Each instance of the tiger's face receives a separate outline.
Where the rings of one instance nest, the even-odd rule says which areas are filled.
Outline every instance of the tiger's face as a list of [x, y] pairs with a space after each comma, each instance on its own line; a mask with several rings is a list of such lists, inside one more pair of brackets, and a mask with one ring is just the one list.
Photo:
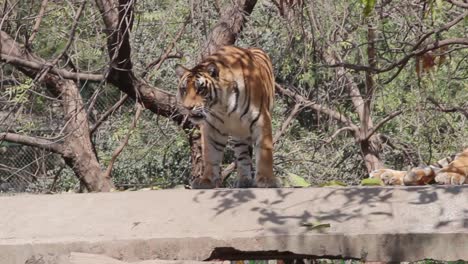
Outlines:
[[218, 75], [218, 69], [216, 65], [212, 63], [206, 65], [198, 66], [190, 70], [180, 65], [177, 66], [176, 73], [179, 78], [179, 83], [177, 96], [177, 100], [192, 122], [199, 123], [203, 121], [206, 117], [210, 107], [216, 103], [217, 97], [217, 91], [216, 91]]

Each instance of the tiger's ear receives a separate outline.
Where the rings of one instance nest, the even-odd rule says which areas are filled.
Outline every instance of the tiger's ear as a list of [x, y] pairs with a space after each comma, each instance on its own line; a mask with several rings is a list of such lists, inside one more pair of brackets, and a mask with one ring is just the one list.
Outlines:
[[219, 70], [216, 64], [214, 63], [210, 63], [206, 68], [207, 72], [209, 73], [211, 77], [216, 78], [218, 78], [219, 74]]
[[176, 67], [175, 71], [177, 76], [179, 77], [177, 78], [181, 78], [187, 71], [189, 71], [188, 69], [179, 64], [177, 64]]

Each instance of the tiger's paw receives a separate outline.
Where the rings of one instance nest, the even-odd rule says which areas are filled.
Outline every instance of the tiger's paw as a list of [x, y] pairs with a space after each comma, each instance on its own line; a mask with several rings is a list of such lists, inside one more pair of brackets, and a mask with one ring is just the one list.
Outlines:
[[192, 190], [193, 189], [211, 189], [216, 188], [220, 186], [220, 184], [219, 180], [213, 180], [205, 178], [195, 178], [191, 183]]
[[463, 175], [457, 173], [445, 172], [441, 172], [436, 175], [435, 180], [438, 184], [455, 185], [461, 185], [465, 183], [468, 183], [467, 181], [467, 177]]
[[279, 184], [276, 178], [274, 177], [257, 177], [255, 181], [255, 187], [260, 188], [278, 188], [279, 186]]
[[243, 177], [243, 178], [237, 180], [235, 184], [235, 187], [238, 188], [249, 188], [253, 186], [254, 186], [253, 180], [252, 179], [247, 177]]
[[405, 176], [406, 172], [402, 171], [398, 171], [389, 169], [380, 169], [372, 171], [369, 175], [369, 178], [373, 178], [380, 179], [384, 184], [385, 185], [403, 185], [403, 177]]

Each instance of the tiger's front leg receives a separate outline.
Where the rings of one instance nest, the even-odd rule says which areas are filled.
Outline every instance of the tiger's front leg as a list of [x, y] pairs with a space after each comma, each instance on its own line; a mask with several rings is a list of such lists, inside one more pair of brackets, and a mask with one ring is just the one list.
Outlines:
[[220, 167], [223, 157], [223, 153], [227, 142], [228, 136], [220, 133], [209, 126], [210, 125], [203, 124], [201, 125], [202, 147], [202, 151], [204, 168], [202, 177], [194, 179], [191, 184], [193, 189], [208, 189], [217, 188], [221, 186], [221, 180], [220, 176], [221, 172], [221, 167]]
[[238, 180], [237, 178], [236, 187], [239, 188], [248, 188], [253, 186], [252, 175], [252, 140], [249, 138], [244, 139], [238, 138], [233, 137], [233, 144], [234, 152], [236, 160], [237, 174]]
[[277, 180], [273, 173], [273, 143], [271, 122], [271, 118], [268, 112], [257, 122], [259, 126], [254, 129], [254, 133], [256, 160], [256, 170], [255, 179], [256, 187], [263, 188], [277, 188], [278, 184]]

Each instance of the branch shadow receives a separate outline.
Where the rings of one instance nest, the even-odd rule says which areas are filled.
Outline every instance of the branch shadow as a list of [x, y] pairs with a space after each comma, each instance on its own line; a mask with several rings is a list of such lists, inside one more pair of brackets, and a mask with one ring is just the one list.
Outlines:
[[[454, 226], [468, 229], [468, 209], [464, 209], [462, 217], [449, 215], [445, 207], [446, 201], [441, 202], [441, 197], [447, 198], [459, 197], [465, 193], [468, 186], [417, 186], [404, 188], [386, 187], [327, 187], [325, 191], [321, 191], [317, 188], [305, 188], [301, 189], [287, 188], [271, 190], [255, 189], [222, 189], [206, 191], [198, 191], [192, 200], [200, 204], [206, 199], [214, 199], [215, 206], [210, 205], [213, 212], [213, 218], [229, 213], [237, 217], [243, 217], [242, 212], [251, 212], [244, 217], [255, 218], [256, 223], [266, 232], [282, 236], [293, 235], [305, 243], [310, 243], [309, 235], [317, 234], [344, 235], [347, 231], [340, 231], [352, 221], [358, 221], [366, 231], [368, 227], [371, 233], [376, 224], [368, 220], [378, 218], [381, 224], [388, 219], [388, 223], [398, 223], [401, 217], [405, 217], [398, 208], [400, 204], [406, 204], [413, 210], [429, 206], [438, 209], [439, 218], [431, 228], [435, 230], [445, 230]], [[408, 256], [408, 251], [403, 247], [409, 243], [414, 243], [413, 230], [399, 230], [397, 225], [388, 235], [389, 239], [394, 243], [392, 247], [381, 247], [381, 254], [399, 256]], [[353, 258], [357, 255], [346, 249], [354, 246], [344, 237], [339, 239], [343, 250], [339, 257], [348, 258]], [[332, 223], [330, 228], [311, 230], [302, 224], [311, 222]], [[360, 257], [364, 260], [368, 253], [363, 251]], [[324, 255], [328, 254], [327, 249], [323, 249]], [[300, 200], [296, 193], [300, 192]], [[290, 198], [297, 202], [291, 203]], [[405, 197], [411, 197], [407, 201]], [[285, 247], [289, 247], [286, 241]]]

